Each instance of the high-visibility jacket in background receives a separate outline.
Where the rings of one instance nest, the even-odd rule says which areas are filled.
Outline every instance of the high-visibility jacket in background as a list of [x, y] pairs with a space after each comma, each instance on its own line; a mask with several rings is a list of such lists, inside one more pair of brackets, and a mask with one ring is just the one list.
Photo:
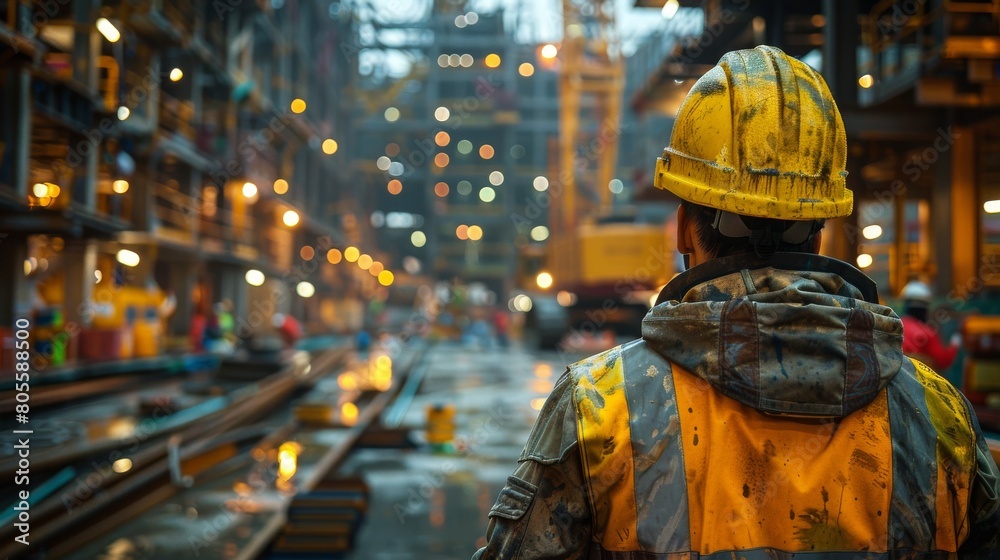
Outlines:
[[782, 264], [761, 265], [754, 255], [716, 259], [682, 274], [667, 286], [668, 300], [653, 308], [642, 323], [642, 338], [570, 366], [544, 405], [517, 467], [490, 513], [487, 545], [474, 558], [612, 558], [654, 560], [713, 559], [1000, 558], [1000, 484], [998, 474], [970, 405], [954, 387], [926, 366], [903, 356], [901, 319], [877, 301], [871, 281], [851, 266], [814, 255], [780, 255]]

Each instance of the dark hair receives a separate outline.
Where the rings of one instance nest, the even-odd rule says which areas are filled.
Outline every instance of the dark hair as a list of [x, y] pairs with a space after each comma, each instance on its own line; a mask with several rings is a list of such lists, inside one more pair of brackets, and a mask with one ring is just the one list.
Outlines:
[[[685, 210], [689, 220], [694, 224], [697, 237], [697, 243], [710, 257], [715, 258], [747, 253], [754, 253], [756, 250], [749, 238], [733, 238], [725, 236], [713, 227], [717, 211], [716, 209], [684, 201], [680, 204]], [[823, 227], [824, 220], [820, 220], [816, 232], [809, 236], [804, 242], [797, 244], [791, 244], [781, 241], [774, 251], [783, 252], [815, 252], [814, 246], [816, 233]], [[773, 222], [779, 231], [784, 231], [793, 221], [761, 218], [753, 219], [762, 223]]]

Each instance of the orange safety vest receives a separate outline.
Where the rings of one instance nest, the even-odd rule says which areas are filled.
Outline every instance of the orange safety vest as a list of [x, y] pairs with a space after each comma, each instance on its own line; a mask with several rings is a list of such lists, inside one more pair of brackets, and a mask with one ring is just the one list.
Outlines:
[[969, 533], [969, 496], [976, 465], [975, 432], [965, 401], [958, 391], [922, 363], [905, 361], [902, 369], [868, 406], [841, 418], [792, 417], [767, 414], [723, 395], [699, 377], [666, 360], [639, 340], [572, 365], [579, 444], [594, 520], [592, 557], [642, 559], [732, 559], [817, 558], [831, 559], [876, 558], [952, 558]]

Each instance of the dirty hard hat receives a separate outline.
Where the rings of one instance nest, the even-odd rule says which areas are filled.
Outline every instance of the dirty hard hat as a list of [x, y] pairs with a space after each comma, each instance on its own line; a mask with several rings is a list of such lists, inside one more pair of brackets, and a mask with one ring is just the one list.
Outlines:
[[774, 47], [760, 46], [754, 49], [726, 53], [716, 66], [698, 80], [681, 106], [675, 121], [670, 143], [656, 164], [655, 185], [672, 192], [683, 200], [744, 216], [790, 220], [814, 220], [847, 216], [853, 209], [853, 194], [846, 186], [846, 136], [841, 115], [824, 80], [815, 70]]

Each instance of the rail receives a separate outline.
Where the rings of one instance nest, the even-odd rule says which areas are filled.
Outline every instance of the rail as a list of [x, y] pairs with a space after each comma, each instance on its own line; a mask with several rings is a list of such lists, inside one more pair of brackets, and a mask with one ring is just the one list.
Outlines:
[[160, 226], [179, 232], [193, 241], [197, 237], [199, 217], [201, 212], [200, 202], [196, 198], [185, 194], [167, 185], [157, 182], [154, 186], [155, 210], [155, 215]]
[[[290, 400], [296, 389], [329, 374], [346, 361], [351, 349], [343, 346], [322, 353], [311, 360], [296, 360], [270, 376], [235, 390], [225, 396], [210, 399], [201, 405], [172, 414], [141, 437], [106, 442], [84, 448], [77, 446], [65, 446], [33, 454], [33, 474], [56, 470], [80, 461], [134, 445], [129, 453], [131, 469], [116, 476], [101, 476], [90, 496], [100, 495], [100, 499], [78, 498], [74, 508], [67, 508], [64, 501], [73, 491], [55, 492], [32, 506], [32, 540], [28, 549], [8, 538], [0, 551], [0, 556], [47, 551], [55, 557], [70, 553], [89, 541], [177, 493], [180, 489], [170, 483], [169, 447], [179, 445], [179, 458], [190, 466], [200, 458], [216, 456], [219, 447], [236, 439], [252, 439], [257, 432], [246, 427]], [[0, 471], [12, 473], [17, 467], [16, 457], [9, 457], [0, 462]], [[13, 526], [5, 525], [0, 530], [6, 537], [12, 536]], [[267, 443], [270, 435], [261, 441]]]

